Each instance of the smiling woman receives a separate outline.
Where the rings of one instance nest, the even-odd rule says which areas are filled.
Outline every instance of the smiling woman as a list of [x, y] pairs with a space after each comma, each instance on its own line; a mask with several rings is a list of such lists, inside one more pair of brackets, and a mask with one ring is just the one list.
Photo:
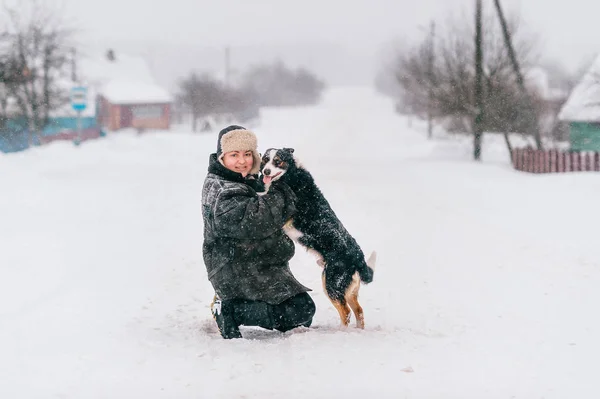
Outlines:
[[259, 197], [257, 191], [263, 191], [256, 176], [260, 166], [256, 135], [240, 126], [233, 125], [222, 130], [219, 134], [216, 154], [211, 154], [202, 194], [204, 229], [203, 255], [209, 280], [215, 289], [215, 295], [211, 310], [216, 323], [223, 338], [242, 338], [239, 325], [254, 326], [285, 331], [301, 326], [309, 327], [316, 308], [308, 293], [309, 289], [296, 280], [289, 267], [289, 261], [295, 253], [294, 243], [283, 233], [283, 226], [296, 210], [294, 203], [296, 196], [286, 184], [278, 182], [267, 192]]
[[252, 151], [232, 151], [224, 154], [222, 161], [224, 166], [228, 169], [235, 172], [242, 174], [245, 178], [253, 167], [254, 160]]
[[251, 132], [239, 126], [233, 125], [220, 132], [218, 140], [217, 156], [222, 165], [231, 171], [239, 173], [245, 178], [248, 174], [254, 174], [258, 173], [260, 164], [260, 156], [256, 150], [257, 146], [256, 136]]

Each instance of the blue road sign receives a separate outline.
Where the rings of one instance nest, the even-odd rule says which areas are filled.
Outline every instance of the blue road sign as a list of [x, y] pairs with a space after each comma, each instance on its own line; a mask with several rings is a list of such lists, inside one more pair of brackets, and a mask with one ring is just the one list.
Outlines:
[[76, 86], [71, 89], [70, 96], [72, 108], [76, 111], [82, 111], [86, 109], [87, 105], [87, 87], [81, 86]]

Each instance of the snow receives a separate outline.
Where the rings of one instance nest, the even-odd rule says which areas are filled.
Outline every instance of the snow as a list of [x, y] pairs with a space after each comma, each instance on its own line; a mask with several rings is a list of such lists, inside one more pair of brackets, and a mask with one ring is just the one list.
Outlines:
[[172, 96], [164, 89], [154, 84], [128, 81], [119, 81], [115, 80], [109, 82], [103, 87], [102, 92], [103, 96], [113, 104], [137, 104], [160, 103], [169, 103], [173, 101]]
[[526, 71], [524, 77], [526, 84], [529, 88], [534, 90], [542, 96], [542, 98], [547, 98], [549, 91], [549, 78], [547, 72], [543, 68], [539, 67], [533, 67]]
[[0, 377], [0, 397], [13, 398], [427, 398], [594, 398], [600, 395], [595, 368], [600, 351], [600, 323], [595, 317], [600, 299], [600, 248], [597, 243], [599, 182], [596, 173], [541, 175], [518, 173], [510, 167], [501, 137], [485, 136], [482, 164], [470, 161], [471, 149], [467, 139], [439, 134], [428, 141], [423, 125], [394, 114], [392, 101], [375, 94], [371, 89], [349, 88], [329, 90], [321, 107], [266, 109], [257, 131], [261, 148], [289, 145], [314, 176], [335, 211], [366, 252], [379, 251], [374, 283], [360, 289], [367, 329], [340, 329], [336, 311], [321, 291], [320, 269], [313, 258], [299, 247], [291, 266], [300, 281], [311, 288], [317, 307], [314, 326], [285, 333], [243, 327], [244, 340], [222, 341], [208, 310], [213, 295], [202, 260], [201, 190], [209, 153], [215, 149], [216, 133], [192, 135], [182, 126], [170, 132], [119, 133], [75, 147], [67, 143], [55, 143], [25, 152], [0, 156], [0, 185], [5, 188], [0, 199]]
[[559, 120], [573, 122], [600, 122], [600, 56], [599, 54], [587, 72], [573, 90], [570, 96], [559, 114]]
[[542, 67], [536, 66], [525, 71], [525, 82], [529, 89], [534, 91], [544, 99], [549, 100], [560, 100], [566, 98], [567, 94], [565, 91], [558, 88], [551, 87], [549, 79], [548, 72]]

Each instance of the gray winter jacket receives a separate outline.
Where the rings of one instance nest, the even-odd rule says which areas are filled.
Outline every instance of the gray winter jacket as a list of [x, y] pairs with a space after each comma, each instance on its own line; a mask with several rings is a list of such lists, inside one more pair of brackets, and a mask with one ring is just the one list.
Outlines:
[[283, 233], [282, 226], [295, 212], [295, 195], [285, 183], [274, 183], [266, 195], [259, 196], [256, 191], [256, 181], [243, 178], [241, 174], [228, 170], [217, 161], [216, 154], [212, 154], [209, 163], [209, 172], [204, 183], [202, 198], [204, 229], [203, 255], [209, 279], [220, 298], [224, 300], [238, 298], [264, 301], [271, 304], [278, 304], [300, 293], [311, 291], [296, 280], [292, 274], [288, 263], [296, 251], [293, 242]]

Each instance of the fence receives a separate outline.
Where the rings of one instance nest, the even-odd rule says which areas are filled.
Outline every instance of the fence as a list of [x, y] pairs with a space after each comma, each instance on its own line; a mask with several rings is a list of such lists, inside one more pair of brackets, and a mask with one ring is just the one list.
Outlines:
[[532, 148], [520, 148], [513, 150], [512, 159], [513, 167], [517, 170], [532, 173], [558, 173], [582, 171], [600, 171], [600, 152], [581, 152], [563, 151], [554, 149], [548, 150], [536, 150]]
[[40, 136], [36, 135], [30, 136], [28, 130], [8, 131], [0, 131], [0, 152], [10, 153], [27, 150], [31, 145], [36, 146], [47, 144], [56, 141], [71, 141], [77, 143], [98, 138], [106, 134], [98, 127], [82, 129], [81, 134], [73, 130], [65, 130], [58, 133]]
[[57, 134], [42, 136], [40, 140], [42, 144], [46, 144], [50, 143], [54, 141], [68, 141], [81, 142], [98, 138], [102, 136], [102, 131], [96, 127], [91, 127], [93, 128], [82, 129], [80, 134], [76, 131], [70, 130], [61, 132]]

